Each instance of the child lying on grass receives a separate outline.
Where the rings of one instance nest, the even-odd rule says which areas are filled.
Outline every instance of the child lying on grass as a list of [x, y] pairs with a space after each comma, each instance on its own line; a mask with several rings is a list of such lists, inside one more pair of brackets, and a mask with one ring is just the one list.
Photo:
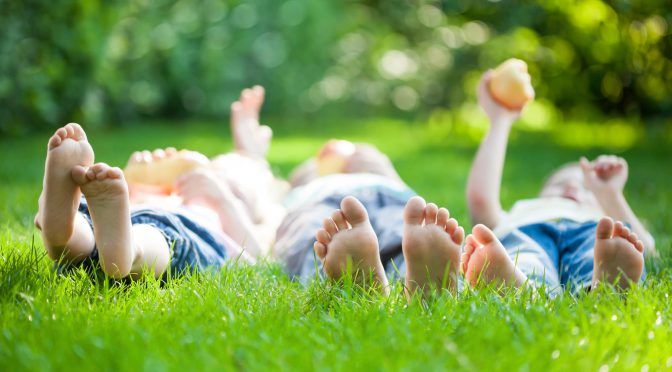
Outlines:
[[[169, 159], [176, 159], [183, 163], [198, 163], [198, 169], [183, 175], [175, 184], [176, 199], [160, 192], [144, 193], [136, 191], [129, 199], [129, 188], [121, 169], [102, 163], [94, 163], [94, 152], [82, 128], [73, 122], [61, 128], [49, 139], [42, 193], [39, 200], [39, 210], [35, 220], [50, 258], [66, 265], [89, 265], [97, 263], [112, 278], [134, 277], [149, 269], [159, 278], [169, 268], [176, 273], [189, 268], [198, 269], [221, 266], [229, 257], [240, 257], [249, 262], [262, 253], [264, 244], [256, 227], [268, 221], [274, 229], [277, 224], [267, 220], [268, 213], [261, 217], [257, 215], [256, 203], [261, 199], [260, 194], [269, 195], [276, 184], [265, 160], [272, 133], [268, 127], [260, 126], [256, 117], [263, 100], [263, 89], [244, 90], [240, 100], [232, 105], [232, 127], [236, 151], [210, 160], [196, 153], [171, 149], [133, 154], [128, 167], [147, 171], [153, 164], [158, 166]], [[232, 172], [238, 178], [237, 182], [224, 182]], [[272, 203], [267, 197], [264, 211], [271, 211]]]
[[602, 155], [592, 162], [583, 158], [577, 163], [566, 164], [553, 172], [544, 185], [537, 199], [518, 201], [509, 212], [503, 212], [500, 202], [500, 186], [509, 132], [513, 122], [520, 116], [520, 111], [506, 109], [493, 100], [487, 88], [491, 73], [483, 75], [478, 90], [479, 103], [490, 119], [490, 129], [480, 146], [469, 175], [467, 190], [469, 210], [474, 224], [473, 233], [467, 237], [462, 260], [462, 268], [469, 283], [490, 282], [519, 287], [526, 283], [536, 286], [544, 284], [551, 293], [565, 285], [573, 291], [585, 288], [591, 288], [603, 281], [624, 289], [643, 278], [645, 246], [648, 254], [654, 253], [654, 240], [630, 208], [622, 192], [628, 176], [627, 162], [620, 157]]
[[[263, 89], [257, 87], [242, 92], [240, 100], [232, 105], [232, 128], [236, 151], [210, 160], [195, 152], [171, 149], [133, 153], [126, 169], [131, 182], [129, 186], [122, 171], [102, 163], [94, 164], [94, 153], [81, 126], [69, 124], [58, 130], [49, 141], [43, 189], [35, 222], [41, 233], [50, 258], [69, 265], [88, 265], [99, 263], [104, 272], [113, 278], [134, 277], [149, 269], [158, 277], [169, 269], [177, 273], [187, 268], [201, 269], [221, 266], [228, 258], [240, 256], [250, 261], [265, 253], [266, 242], [261, 240], [257, 226], [265, 223], [274, 229], [281, 212], [269, 219], [271, 209], [283, 209], [273, 198], [263, 197], [277, 193], [278, 184], [270, 172], [265, 157], [271, 138], [270, 128], [259, 125], [259, 112], [263, 99]], [[344, 173], [321, 177], [317, 173], [314, 160], [310, 160], [294, 172], [291, 179], [295, 187], [284, 203], [289, 212], [279, 229], [274, 255], [283, 261], [292, 275], [310, 276], [314, 275], [313, 246], [327, 275], [339, 279], [349, 258], [354, 264], [355, 273], [373, 272], [375, 284], [387, 291], [387, 279], [383, 265], [392, 273], [395, 261], [410, 290], [446, 287], [456, 290], [460, 246], [464, 238], [464, 231], [446, 210], [417, 197], [401, 180], [388, 158], [370, 145], [353, 145], [355, 151], [348, 159]], [[145, 185], [160, 184], [176, 164], [179, 169], [196, 169], [182, 175], [170, 190]], [[323, 222], [324, 213], [340, 206], [339, 210]], [[318, 244], [314, 241], [315, 232], [320, 226]], [[370, 219], [364, 206], [372, 212]]]
[[416, 195], [401, 179], [388, 158], [374, 147], [367, 145], [355, 145], [356, 151], [347, 158], [343, 172], [319, 177], [313, 162], [309, 161], [295, 171], [291, 178], [295, 186], [286, 198], [287, 215], [278, 229], [276, 243], [273, 250], [274, 256], [284, 264], [289, 275], [294, 278], [309, 279], [316, 277], [316, 269], [323, 271], [329, 279], [338, 280], [349, 274], [354, 282], [378, 288], [385, 293], [389, 292], [388, 276], [400, 275], [404, 278], [408, 296], [414, 293], [426, 294], [445, 288], [452, 292], [456, 292], [459, 270], [460, 249], [464, 239], [464, 230], [445, 208], [440, 208]]

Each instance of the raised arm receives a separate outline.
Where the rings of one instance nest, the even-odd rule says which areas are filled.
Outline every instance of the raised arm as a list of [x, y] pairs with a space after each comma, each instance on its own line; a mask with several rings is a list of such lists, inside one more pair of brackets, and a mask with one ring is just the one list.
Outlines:
[[580, 163], [584, 176], [585, 187], [592, 191], [606, 215], [615, 219], [628, 223], [633, 231], [644, 244], [647, 254], [656, 255], [655, 244], [655, 240], [632, 210], [624, 195], [623, 190], [628, 177], [628, 164], [623, 158], [612, 155], [601, 155], [595, 160], [591, 162], [584, 158], [580, 159]]
[[477, 90], [479, 104], [490, 120], [490, 127], [478, 150], [476, 157], [473, 161], [468, 180], [467, 190], [468, 207], [473, 224], [483, 224], [490, 228], [494, 228], [499, 222], [502, 212], [500, 197], [500, 191], [503, 168], [510, 129], [515, 120], [520, 116], [521, 110], [509, 110], [494, 101], [488, 89], [489, 81], [493, 72], [488, 71], [482, 77]]

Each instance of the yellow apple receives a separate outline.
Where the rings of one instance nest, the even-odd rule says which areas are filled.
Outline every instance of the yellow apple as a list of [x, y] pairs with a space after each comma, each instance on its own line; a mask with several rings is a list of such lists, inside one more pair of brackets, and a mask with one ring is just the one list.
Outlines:
[[506, 107], [513, 110], [518, 110], [523, 108], [527, 102], [533, 99], [535, 94], [528, 71], [527, 65], [524, 61], [517, 59], [509, 59], [494, 69], [489, 85], [489, 89], [492, 96], [497, 102]]
[[325, 144], [319, 151], [316, 158], [318, 171], [320, 176], [345, 172], [348, 160], [355, 151], [355, 145], [349, 141], [332, 139]]

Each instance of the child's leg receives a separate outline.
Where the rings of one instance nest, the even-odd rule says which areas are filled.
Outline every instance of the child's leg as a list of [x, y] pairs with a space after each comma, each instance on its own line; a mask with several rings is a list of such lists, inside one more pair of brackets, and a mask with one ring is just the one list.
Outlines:
[[73, 167], [71, 174], [73, 179], [80, 187], [87, 201], [93, 224], [93, 231], [99, 255], [101, 267], [105, 273], [114, 278], [121, 278], [133, 274], [140, 274], [144, 268], [152, 268], [156, 276], [161, 275], [168, 265], [169, 257], [169, 248], [166, 241], [158, 230], [150, 226], [144, 225], [131, 226], [128, 188], [122, 172], [119, 168], [112, 168], [102, 162], [88, 168], [77, 166]]
[[68, 262], [77, 262], [88, 256], [94, 248], [94, 238], [90, 227], [87, 222], [77, 211], [81, 196], [80, 188], [73, 180], [71, 176], [71, 169], [75, 166], [90, 166], [94, 158], [94, 152], [87, 140], [85, 133], [78, 124], [70, 123], [56, 131], [49, 141], [43, 185], [43, 190], [39, 199], [39, 209], [35, 221], [36, 227], [40, 230], [45, 247], [50, 258], [54, 260], [62, 259]]

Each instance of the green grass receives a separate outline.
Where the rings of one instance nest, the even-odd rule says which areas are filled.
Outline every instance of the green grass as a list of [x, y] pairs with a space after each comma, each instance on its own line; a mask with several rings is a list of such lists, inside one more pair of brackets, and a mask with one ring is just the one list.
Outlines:
[[[406, 303], [397, 282], [389, 299], [360, 291], [349, 285], [334, 287], [316, 282], [306, 288], [287, 279], [275, 263], [254, 267], [226, 267], [219, 273], [189, 276], [173, 280], [163, 287], [149, 279], [119, 286], [96, 280], [78, 272], [64, 277], [54, 274], [32, 222], [40, 189], [47, 133], [21, 139], [0, 139], [0, 309], [0, 370], [134, 370], [267, 369], [378, 370], [389, 369], [427, 370], [446, 369], [485, 370], [602, 370], [663, 370], [672, 368], [672, 322], [669, 296], [672, 290], [670, 222], [672, 218], [672, 178], [669, 173], [672, 149], [661, 141], [644, 144], [620, 153], [630, 161], [630, 178], [625, 195], [655, 235], [662, 260], [648, 261], [649, 275], [645, 285], [622, 296], [606, 291], [580, 297], [565, 296], [551, 300], [528, 293], [499, 296], [490, 290], [463, 293], [457, 299], [445, 293], [430, 301]], [[464, 196], [466, 175], [477, 144], [459, 133], [401, 121], [379, 120], [326, 125], [293, 123], [293, 131], [278, 130], [270, 158], [276, 172], [283, 176], [302, 159], [313, 154], [326, 138], [352, 132], [348, 139], [373, 142], [390, 155], [403, 178], [421, 195], [447, 208], [468, 227]], [[132, 150], [168, 146], [198, 148], [210, 156], [231, 148], [226, 127], [191, 123], [178, 126], [154, 125], [130, 126], [116, 131], [88, 130], [98, 160], [121, 166]], [[508, 207], [517, 199], [534, 196], [547, 173], [562, 162], [610, 151], [593, 147], [587, 151], [557, 145], [543, 134], [516, 132], [510, 145], [503, 189], [504, 205]]]

